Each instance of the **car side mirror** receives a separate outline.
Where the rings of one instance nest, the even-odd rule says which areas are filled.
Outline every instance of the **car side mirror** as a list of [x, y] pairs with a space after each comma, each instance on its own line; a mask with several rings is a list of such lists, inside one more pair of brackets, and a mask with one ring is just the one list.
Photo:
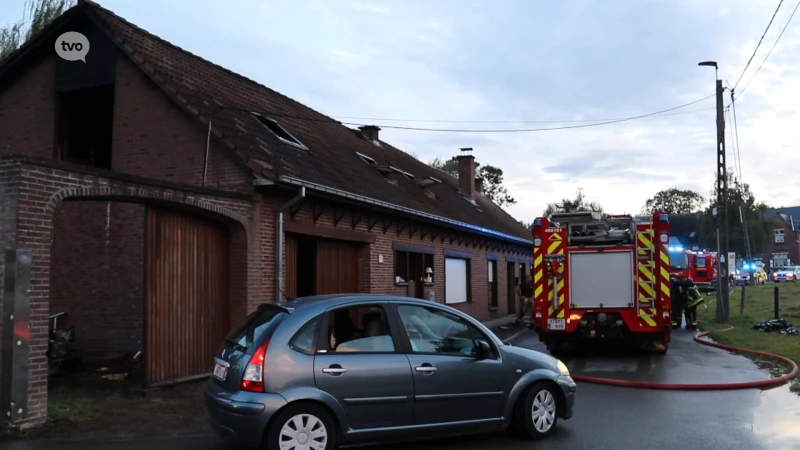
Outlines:
[[491, 347], [487, 341], [483, 340], [478, 340], [476, 344], [476, 359], [486, 359], [491, 357], [492, 352]]

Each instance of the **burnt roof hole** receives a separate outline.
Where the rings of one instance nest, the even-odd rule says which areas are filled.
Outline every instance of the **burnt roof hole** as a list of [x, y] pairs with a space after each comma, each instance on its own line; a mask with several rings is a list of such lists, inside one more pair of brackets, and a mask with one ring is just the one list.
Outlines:
[[253, 117], [257, 120], [282, 141], [293, 146], [304, 150], [308, 150], [308, 148], [281, 126], [278, 122], [273, 119], [269, 118], [257, 113], [252, 113]]

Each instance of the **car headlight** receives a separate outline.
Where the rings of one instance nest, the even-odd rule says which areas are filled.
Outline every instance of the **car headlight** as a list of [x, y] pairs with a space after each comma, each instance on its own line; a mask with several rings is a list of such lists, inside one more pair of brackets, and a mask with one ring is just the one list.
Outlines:
[[570, 373], [568, 368], [565, 363], [560, 360], [558, 360], [557, 365], [559, 372], [561, 376], [570, 376]]

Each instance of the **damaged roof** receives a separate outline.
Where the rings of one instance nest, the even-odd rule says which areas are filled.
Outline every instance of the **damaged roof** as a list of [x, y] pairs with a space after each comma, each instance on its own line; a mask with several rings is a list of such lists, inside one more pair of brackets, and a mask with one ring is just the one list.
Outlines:
[[[212, 134], [253, 171], [273, 181], [298, 181], [355, 195], [357, 200], [378, 200], [378, 206], [389, 206], [475, 232], [521, 243], [530, 243], [530, 232], [515, 219], [482, 194], [475, 193], [475, 205], [467, 200], [459, 190], [457, 179], [382, 141], [372, 142], [365, 135], [286, 96], [180, 48], [144, 30], [90, 1], [82, 1], [73, 9], [81, 9], [114, 40], [121, 50], [188, 114], [205, 126], [212, 120]], [[55, 20], [51, 27], [63, 25], [64, 20]]]

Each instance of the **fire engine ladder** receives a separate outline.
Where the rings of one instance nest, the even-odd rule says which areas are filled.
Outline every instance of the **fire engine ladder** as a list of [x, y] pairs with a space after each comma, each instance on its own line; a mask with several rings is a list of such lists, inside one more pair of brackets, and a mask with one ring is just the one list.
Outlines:
[[[643, 230], [637, 230], [636, 248], [635, 246], [637, 257], [637, 274], [638, 292], [636, 306], [638, 315], [644, 314], [650, 317], [655, 317], [656, 289], [656, 273], [654, 249], [654, 237], [653, 228]], [[643, 245], [639, 238], [640, 234], [644, 236], [644, 241], [650, 242], [651, 246]]]

